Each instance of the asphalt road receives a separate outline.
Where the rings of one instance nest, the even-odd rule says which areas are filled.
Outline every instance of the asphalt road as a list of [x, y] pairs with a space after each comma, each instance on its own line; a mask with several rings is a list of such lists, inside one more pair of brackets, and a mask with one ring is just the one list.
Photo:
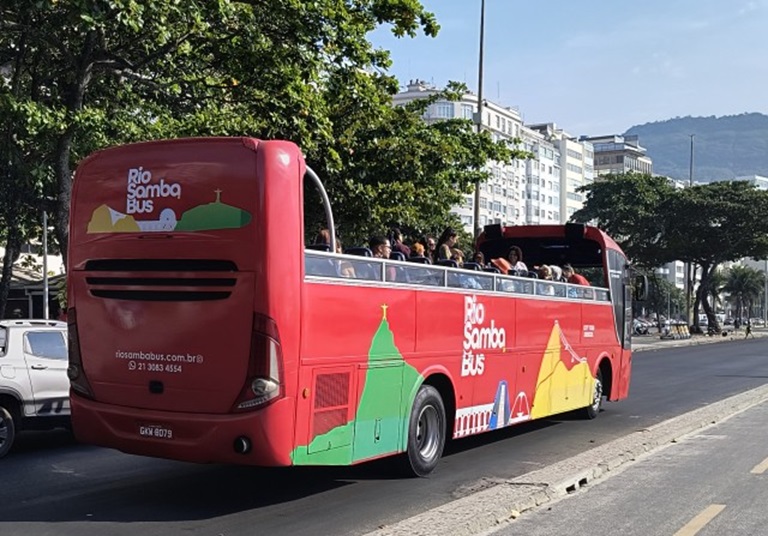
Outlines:
[[4, 536], [133, 534], [152, 535], [194, 534], [215, 535], [264, 534], [279, 535], [359, 535], [476, 491], [490, 479], [515, 477], [677, 415], [768, 382], [768, 338], [635, 353], [631, 394], [627, 400], [605, 405], [603, 413], [593, 422], [564, 416], [451, 443], [436, 474], [427, 479], [399, 479], [388, 460], [351, 468], [313, 468], [269, 470], [247, 467], [203, 466], [129, 456], [113, 451], [77, 445], [62, 433], [31, 434], [20, 439], [19, 447], [0, 463], [0, 533]]
[[768, 534], [768, 456], [768, 448], [763, 431], [768, 429], [768, 403], [763, 403], [705, 430], [699, 432], [652, 454], [615, 476], [554, 503], [526, 514], [493, 534], [497, 536], [552, 536], [572, 534], [620, 534], [626, 536], [694, 536], [751, 536]]

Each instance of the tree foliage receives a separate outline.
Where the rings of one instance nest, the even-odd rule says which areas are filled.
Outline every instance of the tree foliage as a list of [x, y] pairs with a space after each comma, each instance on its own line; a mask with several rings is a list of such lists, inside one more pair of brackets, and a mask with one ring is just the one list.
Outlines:
[[722, 290], [729, 294], [729, 299], [735, 302], [736, 310], [736, 317], [741, 321], [745, 306], [749, 311], [763, 293], [765, 282], [765, 273], [746, 266], [733, 266], [727, 273]]
[[417, 108], [393, 108], [391, 97], [398, 89], [397, 81], [388, 74], [389, 52], [374, 48], [366, 36], [378, 27], [386, 24], [397, 37], [435, 36], [440, 26], [418, 0], [265, 0], [260, 2], [135, 0], [9, 0], [0, 7], [0, 110], [3, 132], [3, 180], [19, 184], [0, 200], [4, 228], [22, 232], [12, 238], [22, 243], [33, 230], [42, 198], [48, 195], [55, 197], [54, 218], [58, 242], [65, 251], [72, 172], [77, 162], [93, 150], [118, 143], [168, 137], [208, 135], [239, 135], [296, 141], [326, 184], [345, 232], [356, 239], [393, 222], [422, 232], [451, 222], [448, 211], [479, 177], [486, 159], [507, 160], [519, 153], [474, 132], [468, 121], [451, 121], [438, 125], [424, 125]]
[[[660, 317], [664, 316], [669, 320], [672, 315], [673, 311], [679, 311], [685, 309], [685, 300], [684, 293], [668, 280], [653, 272], [649, 277], [649, 290], [647, 303], [643, 304], [655, 315], [657, 321], [660, 321]], [[661, 328], [661, 322], [659, 322], [659, 331]]]
[[768, 258], [768, 192], [760, 190], [745, 181], [726, 181], [678, 189], [672, 188], [665, 178], [633, 174], [609, 176], [582, 188], [587, 194], [584, 208], [573, 215], [575, 221], [594, 221], [614, 237], [633, 261], [642, 266], [655, 267], [677, 260], [698, 265], [701, 270], [700, 284], [696, 292], [693, 321], [698, 326], [698, 305], [702, 306], [712, 325], [717, 325], [713, 309], [706, 298], [710, 278], [720, 264], [746, 257]]
[[571, 216], [572, 221], [585, 223], [592, 222], [603, 229], [619, 243], [624, 251], [636, 264], [647, 267], [656, 267], [666, 262], [667, 253], [662, 247], [665, 220], [663, 216], [667, 203], [675, 194], [675, 190], [668, 180], [663, 177], [634, 173], [605, 176], [581, 189], [586, 195], [584, 206]]

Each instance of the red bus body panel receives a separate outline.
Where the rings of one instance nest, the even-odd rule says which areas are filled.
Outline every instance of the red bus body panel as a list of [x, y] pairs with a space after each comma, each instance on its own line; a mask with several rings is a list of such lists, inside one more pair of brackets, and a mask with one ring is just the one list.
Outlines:
[[[132, 453], [191, 461], [270, 465], [355, 463], [405, 450], [411, 404], [424, 381], [440, 382], [453, 425], [452, 437], [461, 437], [590, 405], [598, 369], [611, 371], [611, 400], [627, 396], [632, 356], [620, 347], [611, 301], [547, 297], [306, 276], [303, 237], [303, 158], [295, 144], [247, 139], [215, 138], [144, 143], [107, 150], [88, 158], [78, 169], [73, 190], [68, 279], [69, 307], [73, 314], [83, 372], [92, 391], [88, 397], [72, 391], [72, 420], [79, 440]], [[266, 405], [243, 411], [235, 408], [250, 374], [256, 318], [269, 318], [277, 332], [270, 334], [280, 346], [280, 396]], [[604, 247], [619, 249], [609, 238], [591, 227], [587, 233]], [[551, 236], [564, 232], [560, 226], [519, 229]], [[236, 454], [233, 444], [243, 436], [253, 448]]]

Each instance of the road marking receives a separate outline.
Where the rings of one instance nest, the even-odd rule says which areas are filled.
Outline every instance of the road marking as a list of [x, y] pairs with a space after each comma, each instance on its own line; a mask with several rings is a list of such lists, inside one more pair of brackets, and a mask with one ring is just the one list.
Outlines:
[[753, 468], [751, 471], [752, 474], [761, 474], [767, 471], [768, 469], [768, 458], [765, 459], [765, 460]]
[[722, 511], [727, 506], [718, 504], [712, 504], [694, 518], [687, 524], [675, 533], [674, 536], [694, 536]]

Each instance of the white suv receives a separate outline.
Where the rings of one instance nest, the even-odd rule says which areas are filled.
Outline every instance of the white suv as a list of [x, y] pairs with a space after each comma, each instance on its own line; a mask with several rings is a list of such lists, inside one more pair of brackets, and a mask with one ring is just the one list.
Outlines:
[[64, 322], [41, 320], [0, 320], [0, 458], [7, 454], [13, 443], [17, 431], [24, 429], [47, 429], [69, 426], [69, 382], [66, 372], [68, 364], [67, 345], [67, 326]]

